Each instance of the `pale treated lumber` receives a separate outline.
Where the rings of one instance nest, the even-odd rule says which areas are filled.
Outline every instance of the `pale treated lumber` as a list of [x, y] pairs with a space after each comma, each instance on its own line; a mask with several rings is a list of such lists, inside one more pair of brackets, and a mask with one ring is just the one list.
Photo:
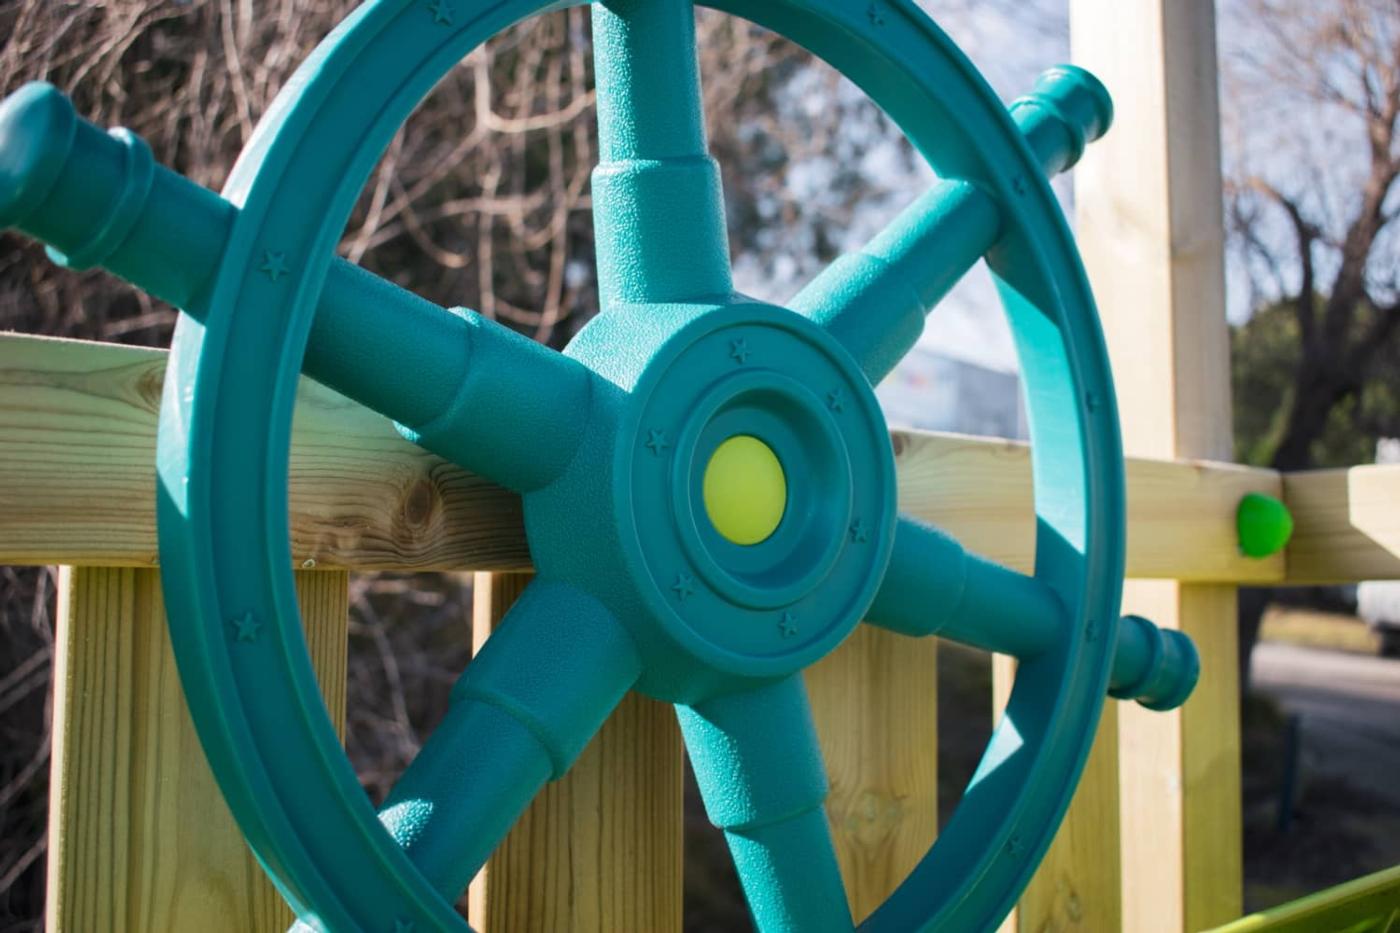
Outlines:
[[[1109, 698], [1105, 703], [1091, 752], [1064, 820], [1018, 905], [1000, 928], [1000, 933], [1014, 933], [1019, 929], [1038, 931], [1113, 931], [1122, 929], [1119, 791], [1119, 702]], [[1016, 669], [1015, 659], [999, 654], [993, 657], [993, 714], [999, 718], [1010, 696]]]
[[929, 849], [937, 834], [937, 640], [915, 639], [863, 625], [834, 652], [807, 669], [805, 677], [830, 784], [826, 808], [852, 914], [858, 923], [881, 904]]
[[[1075, 177], [1078, 242], [1100, 307], [1116, 381], [1125, 451], [1134, 457], [1227, 459], [1232, 452], [1229, 350], [1224, 297], [1222, 197], [1214, 4], [1211, 0], [1070, 0], [1073, 59], [1101, 77], [1118, 102], [1116, 126], [1091, 148]], [[1123, 610], [1143, 614], [1164, 627], [1181, 629], [1195, 640], [1202, 657], [1202, 681], [1181, 710], [1155, 714], [1130, 703], [1119, 706], [1123, 930], [1171, 933], [1216, 925], [1238, 916], [1242, 905], [1241, 835], [1235, 589], [1184, 575], [1191, 583], [1133, 580], [1125, 588]], [[1129, 575], [1143, 576], [1137, 563], [1130, 562]]]
[[[0, 334], [0, 563], [153, 566], [158, 558], [153, 518], [155, 430], [164, 354], [157, 350]], [[521, 570], [529, 567], [518, 498], [405, 442], [387, 421], [307, 379], [301, 390], [290, 469], [291, 541], [297, 565], [367, 570]], [[1215, 464], [1129, 460], [1129, 572], [1135, 575], [1223, 581], [1275, 582], [1283, 578], [1283, 557], [1257, 561], [1240, 556], [1235, 545], [1234, 512], [1239, 497], [1249, 491], [1280, 493], [1277, 473]], [[945, 529], [988, 557], [1021, 569], [1031, 568], [1033, 546], [1029, 450], [1022, 444], [950, 435], [895, 432], [901, 508]]]
[[1400, 578], [1400, 465], [1376, 465], [1341, 469], [1302, 472], [1284, 475], [1284, 497], [1295, 519], [1295, 531], [1285, 556], [1289, 583], [1331, 583]]
[[[1127, 573], [1134, 577], [1245, 583], [1281, 582], [1285, 571], [1282, 554], [1263, 560], [1247, 558], [1239, 553], [1235, 514], [1240, 499], [1250, 491], [1282, 496], [1282, 482], [1275, 471], [1187, 458], [1168, 460], [1129, 457], [1127, 461]], [[1034, 523], [1030, 448], [1023, 443], [941, 433], [895, 431], [893, 436], [897, 458], [900, 509], [937, 525], [957, 537], [969, 549], [1027, 573], [1034, 563]]]
[[[156, 424], [166, 353], [150, 349], [3, 334], [0, 338], [0, 563], [52, 563], [100, 566], [153, 566], [158, 560], [154, 520]], [[302, 380], [289, 473], [293, 557], [298, 565], [357, 569], [515, 569], [528, 567], [518, 499], [401, 439], [388, 420], [309, 380]]]
[[[563, 930], [593, 933], [627, 930], [679, 933], [682, 919], [683, 763], [679, 730], [671, 707], [630, 691], [564, 777], [547, 785], [533, 801], [471, 885], [468, 896], [471, 925], [481, 933], [552, 933]], [[473, 644], [478, 650], [529, 581], [529, 573], [477, 573], [474, 585]]]
[[[158, 571], [132, 568], [64, 568], [60, 585], [55, 672], [54, 738], [48, 860], [47, 929], [55, 933], [186, 930], [226, 933], [286, 929], [293, 916], [247, 848], [209, 770], [186, 707], [168, 637]], [[343, 729], [348, 598], [346, 573], [297, 573], [297, 588], [309, 649], [332, 720]]]

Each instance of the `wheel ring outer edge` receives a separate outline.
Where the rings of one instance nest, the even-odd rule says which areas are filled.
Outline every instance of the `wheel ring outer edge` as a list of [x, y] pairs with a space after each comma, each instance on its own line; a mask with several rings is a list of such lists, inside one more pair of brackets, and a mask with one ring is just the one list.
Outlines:
[[[232, 175], [225, 194], [242, 206], [218, 277], [205, 327], [183, 316], [173, 349], [161, 418], [158, 504], [167, 597], [174, 621], [172, 635], [191, 709], [222, 789], [256, 851], [292, 904], [337, 928], [371, 917], [378, 926], [402, 919], [461, 930], [461, 921], [429, 887], [379, 825], [339, 746], [316, 689], [297, 615], [286, 536], [285, 486], [291, 410], [312, 308], [337, 237], [375, 160], [412, 107], [470, 46], [516, 20], [569, 5], [518, 1], [493, 4], [418, 57], [352, 149], [331, 204], [293, 252], [309, 261], [287, 277], [283, 338], [275, 371], [228, 374], [244, 357], [231, 323], [244, 289], [256, 273], [262, 231], [279, 217], [273, 202], [319, 112], [338, 84], [399, 16], [423, 9], [409, 0], [379, 0], [358, 9], [327, 38], [275, 102]], [[948, 866], [937, 848], [865, 926], [871, 929], [995, 924], [1024, 884], [1058, 823], [1088, 751], [1106, 685], [1111, 636], [1087, 648], [1080, 633], [1086, 616], [1115, 621], [1122, 568], [1121, 452], [1105, 351], [1072, 238], [1026, 145], [990, 91], [952, 43], [906, 0], [886, 0], [880, 23], [823, 0], [751, 2], [741, 15], [732, 0], [715, 6], [792, 36], [835, 64], [847, 56], [836, 45], [853, 39], [941, 107], [925, 69], [920, 78], [877, 33], [885, 30], [932, 53], [959, 81], [953, 89], [992, 115], [980, 145], [971, 131], [961, 141], [979, 156], [963, 173], [994, 191], [1002, 206], [1017, 204], [1012, 178], [1033, 179], [1007, 234], [1013, 250], [1033, 263], [1029, 284], [1049, 293], [1053, 313], [1072, 338], [1064, 351], [1078, 399], [1085, 383], [1101, 387], [1097, 420], [1080, 413], [1077, 437], [1051, 439], [1082, 464], [1085, 503], [1077, 559], [1046, 539], [1046, 527], [1068, 519], [1047, 513], [1040, 443], [1036, 445], [1038, 535], [1039, 570], [1071, 605], [1072, 635], [1057, 657], [1023, 666], [1008, 710], [1016, 713], [1023, 697], [1059, 679], [1053, 706], [1054, 755], [1039, 754], [1016, 770], [1056, 785], [1046, 792], [1021, 791], [972, 859], [953, 891], [933, 876]], [[365, 872], [389, 872], [392, 898], [376, 900], [328, 878], [293, 812], [307, 798], [274, 783], [244, 706], [230, 710], [220, 698], [262, 690], [233, 658], [226, 630], [228, 591], [260, 587], [285, 680], [279, 687], [299, 698], [293, 723], [307, 743], [295, 751], [355, 833], [338, 839]], [[214, 531], [215, 463], [246, 460], [244, 451], [220, 461], [232, 441], [211, 430], [222, 417], [213, 386], [243, 387], [253, 380], [270, 400], [270, 432], [259, 445], [256, 522], [273, 545], [246, 587], [221, 570]], [[882, 79], [849, 62], [837, 66], [883, 104]], [[1032, 422], [1045, 405], [1031, 384]], [[1011, 850], [1022, 825], [1030, 837]], [[957, 835], [962, 808], [948, 831]]]

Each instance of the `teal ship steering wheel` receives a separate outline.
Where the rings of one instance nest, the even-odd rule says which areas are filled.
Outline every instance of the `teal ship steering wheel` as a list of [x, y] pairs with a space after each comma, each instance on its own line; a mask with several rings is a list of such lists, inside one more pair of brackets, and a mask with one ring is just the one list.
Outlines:
[[[718, 167], [705, 146], [691, 0], [605, 0], [592, 8], [601, 157], [592, 184], [602, 312], [559, 354], [465, 309], [443, 309], [334, 256], [357, 195], [395, 131], [444, 73], [493, 34], [527, 17], [570, 5], [556, 0], [369, 0], [324, 40], [272, 105], [218, 196], [157, 165], [139, 137], [88, 125], [52, 86], [26, 85], [0, 105], [0, 222], [43, 240], [61, 265], [105, 267], [181, 308], [161, 409], [157, 471], [160, 553], [174, 645], [190, 710], [217, 780], [254, 852], [307, 927], [332, 931], [464, 930], [452, 903], [539, 788], [564, 773], [627, 689], [674, 703], [710, 818], [724, 831], [759, 930], [840, 931], [853, 929], [823, 805], [827, 784], [800, 672], [864, 624], [957, 640], [1019, 659], [1014, 690], [974, 778], [938, 842], [861, 930], [991, 930], [1007, 914], [1050, 842], [1077, 782], [1107, 693], [1164, 710], [1185, 701], [1199, 667], [1189, 640], [1118, 612], [1124, 562], [1123, 462], [1111, 376], [1092, 294], [1046, 176], [1069, 168], [1112, 120], [1107, 91], [1081, 69], [1053, 68], [1008, 112], [949, 38], [909, 0], [716, 0], [714, 6], [791, 38], [843, 72], [892, 117], [942, 180], [862, 250], [837, 260], [784, 308], [733, 291]], [[456, 684], [447, 715], [376, 814], [348, 762], [320, 698], [299, 622], [288, 539], [287, 466], [295, 389], [303, 372], [389, 417], [411, 441], [521, 494], [536, 578]], [[872, 388], [916, 341], [927, 313], [976, 260], [986, 257], [1016, 337], [1031, 431], [1037, 520], [1033, 577], [972, 556], [944, 533], [897, 514], [893, 449]]]

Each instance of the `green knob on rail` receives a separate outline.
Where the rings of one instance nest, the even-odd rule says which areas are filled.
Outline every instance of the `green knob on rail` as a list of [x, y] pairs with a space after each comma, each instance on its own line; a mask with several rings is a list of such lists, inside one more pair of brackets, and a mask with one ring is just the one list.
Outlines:
[[1290, 540], [1294, 527], [1293, 517], [1285, 504], [1277, 498], [1259, 492], [1251, 492], [1243, 496], [1238, 506], [1236, 519], [1240, 551], [1250, 558], [1265, 558], [1280, 552]]

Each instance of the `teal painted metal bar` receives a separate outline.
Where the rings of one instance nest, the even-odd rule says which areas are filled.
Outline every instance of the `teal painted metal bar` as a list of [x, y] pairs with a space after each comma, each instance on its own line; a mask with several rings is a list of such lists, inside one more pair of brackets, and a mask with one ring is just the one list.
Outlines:
[[829, 788], [802, 676], [794, 675], [755, 690], [716, 697], [692, 707], [677, 705], [678, 718], [710, 822], [724, 830], [758, 930], [850, 931], [852, 922], [823, 806]]
[[[940, 182], [908, 207], [858, 252], [840, 257], [795, 296], [790, 307], [826, 327], [855, 357], [873, 384], [882, 380], [917, 341], [923, 329], [924, 317], [994, 245], [1001, 233], [1001, 213], [994, 198], [970, 182], [950, 179]], [[1050, 176], [1073, 167], [1089, 141], [1099, 138], [1111, 123], [1112, 107], [1108, 93], [1096, 79], [1079, 69], [1060, 67], [1043, 73], [1031, 94], [1013, 103], [1011, 113], [1044, 171]]]
[[[869, 623], [916, 638], [935, 635], [977, 648], [1028, 660], [1064, 644], [1068, 616], [1058, 596], [1045, 584], [970, 553], [944, 531], [903, 516], [896, 527], [895, 544], [885, 578], [866, 616]], [[1199, 658], [1192, 642], [1179, 632], [1161, 629], [1141, 617], [1127, 616], [1116, 627], [1116, 647], [1108, 692], [1116, 698], [1136, 700], [1151, 709], [1172, 709], [1184, 702], [1199, 677]], [[1095, 636], [1107, 633], [1111, 627], [1097, 622]]]
[[[470, 311], [451, 312], [337, 257], [328, 270], [302, 365], [306, 374], [392, 419], [425, 448], [519, 492], [540, 487], [563, 471], [581, 439], [593, 380], [583, 366]], [[31, 84], [0, 103], [0, 227], [14, 227], [47, 244], [53, 260], [76, 269], [99, 265], [203, 321], [212, 280], [238, 209], [220, 196], [151, 161], [146, 143], [123, 129], [108, 133], [77, 117], [69, 100], [51, 85]], [[288, 274], [285, 256], [271, 249], [261, 262], [273, 282]], [[551, 437], [551, 445], [533, 445], [537, 437]]]
[[592, 180], [600, 292], [604, 308], [620, 303], [727, 299], [732, 289], [719, 167], [707, 151], [695, 40], [694, 8], [690, 0], [612, 0], [593, 6], [593, 37], [598, 106], [600, 159]]

